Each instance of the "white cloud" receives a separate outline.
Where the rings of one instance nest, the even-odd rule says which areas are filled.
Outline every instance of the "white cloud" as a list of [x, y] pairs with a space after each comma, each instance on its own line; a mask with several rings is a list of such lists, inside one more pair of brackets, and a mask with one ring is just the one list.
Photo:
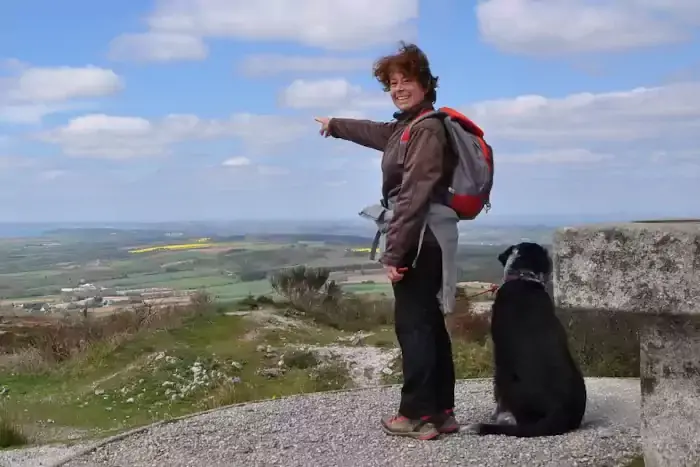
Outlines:
[[208, 55], [208, 48], [200, 37], [177, 33], [157, 32], [148, 32], [146, 33], [124, 34], [111, 41], [109, 55], [110, 59], [118, 61], [151, 62], [164, 62], [180, 60], [204, 60]]
[[65, 125], [39, 134], [38, 138], [44, 141], [60, 145], [66, 155], [77, 157], [94, 158], [121, 159], [166, 155], [170, 153], [175, 145], [188, 141], [228, 138], [236, 138], [242, 140], [250, 152], [263, 151], [297, 139], [301, 133], [308, 130], [308, 125], [304, 125], [295, 120], [274, 116], [243, 114], [236, 114], [226, 119], [218, 120], [213, 119], [205, 120], [194, 115], [180, 114], [171, 114], [159, 120], [149, 120], [139, 117], [114, 116], [102, 114], [90, 114], [72, 119]]
[[283, 167], [266, 165], [257, 166], [257, 170], [260, 175], [267, 176], [280, 176], [287, 175], [290, 173], [289, 169]]
[[28, 68], [11, 80], [6, 93], [8, 99], [23, 102], [60, 102], [73, 99], [99, 97], [112, 94], [122, 90], [123, 86], [122, 80], [114, 71], [91, 66], [82, 68], [66, 67], [44, 68]]
[[36, 177], [41, 181], [52, 181], [66, 176], [70, 173], [66, 171], [58, 169], [48, 170], [40, 172]]
[[700, 82], [672, 83], [666, 86], [633, 89], [625, 91], [600, 93], [579, 93], [560, 98], [549, 98], [537, 95], [527, 95], [514, 98], [480, 102], [466, 107], [465, 112], [485, 129], [487, 138], [498, 138], [506, 140], [544, 144], [559, 144], [607, 142], [614, 143], [638, 142], [663, 139], [673, 141], [693, 138], [700, 130]]
[[339, 187], [347, 185], [348, 182], [345, 180], [337, 180], [333, 181], [330, 181], [324, 182], [324, 185], [333, 188], [339, 188]]
[[[622, 160], [650, 161], [654, 155], [662, 151], [670, 157], [689, 160], [681, 155], [693, 152], [700, 129], [700, 81], [695, 81], [598, 93], [583, 92], [555, 98], [538, 95], [524, 95], [513, 98], [477, 102], [463, 107], [464, 112], [485, 130], [487, 139], [495, 147], [496, 159], [508, 164], [565, 164], [569, 165], [620, 164]], [[329, 115], [368, 117], [375, 110], [388, 111], [391, 107], [390, 99], [379, 90], [375, 95], [343, 79], [316, 80], [296, 80], [280, 94], [280, 100], [284, 105], [299, 109], [327, 109]], [[337, 112], [342, 108], [347, 112]]]
[[237, 157], [229, 158], [222, 163], [223, 166], [230, 167], [242, 167], [251, 165], [251, 160], [245, 157], [239, 156]]
[[[638, 178], [643, 172], [654, 172], [658, 160], [663, 160], [664, 165], [675, 166], [681, 164], [700, 165], [700, 160], [692, 156], [697, 153], [697, 136], [700, 132], [700, 82], [685, 82], [662, 86], [601, 93], [579, 93], [557, 98], [533, 95], [520, 96], [515, 98], [480, 102], [464, 107], [463, 111], [485, 130], [487, 140], [494, 148], [496, 166], [517, 167], [509, 170], [523, 170], [526, 164], [538, 169], [545, 166], [602, 167], [619, 171], [620, 176]], [[613, 173], [609, 170], [600, 176], [609, 176]], [[556, 169], [549, 174], [557, 178]]]
[[612, 154], [598, 153], [585, 149], [567, 148], [563, 149], [548, 150], [521, 154], [498, 154], [498, 158], [497, 163], [502, 164], [564, 164], [571, 165], [596, 164], [605, 161], [610, 161], [615, 158]]
[[[396, 42], [400, 39], [412, 39], [416, 32], [414, 21], [418, 16], [418, 0], [353, 0], [196, 0], [157, 0], [155, 10], [148, 16], [149, 34], [139, 36], [138, 44], [149, 52], [140, 58], [144, 61], [147, 57], [196, 58], [194, 51], [201, 51], [194, 41], [203, 38], [217, 38], [262, 41], [291, 41], [304, 45], [331, 50], [350, 50]], [[180, 42], [164, 41], [162, 34], [174, 34], [192, 39]], [[123, 41], [131, 39], [117, 38], [117, 44]]]
[[22, 169], [34, 167], [37, 163], [33, 160], [25, 157], [14, 156], [10, 155], [0, 155], [0, 171], [4, 171], [18, 169]]
[[84, 107], [84, 103], [76, 102], [77, 100], [101, 97], [116, 94], [124, 88], [123, 80], [112, 70], [89, 66], [80, 68], [72, 67], [55, 67], [51, 68], [16, 66], [14, 74], [0, 78], [0, 121], [15, 123], [38, 123], [46, 115], [67, 110]]
[[589, 0], [481, 0], [476, 7], [480, 34], [485, 41], [505, 51], [529, 55], [561, 55], [584, 52], [610, 52], [685, 41], [692, 37], [692, 26], [700, 24], [700, 3], [695, 0], [604, 0], [593, 2]]
[[366, 109], [389, 109], [392, 104], [388, 96], [380, 90], [374, 93], [365, 91], [359, 86], [354, 85], [343, 79], [313, 80], [305, 80], [301, 79], [293, 81], [288, 87], [283, 90], [280, 96], [280, 102], [283, 106], [299, 109], [317, 108], [318, 109], [347, 108], [348, 111]]
[[267, 76], [280, 74], [329, 73], [361, 71], [367, 71], [371, 69], [373, 60], [368, 58], [327, 56], [291, 56], [268, 54], [270, 55], [255, 55], [246, 57], [239, 65], [238, 69], [248, 76]]

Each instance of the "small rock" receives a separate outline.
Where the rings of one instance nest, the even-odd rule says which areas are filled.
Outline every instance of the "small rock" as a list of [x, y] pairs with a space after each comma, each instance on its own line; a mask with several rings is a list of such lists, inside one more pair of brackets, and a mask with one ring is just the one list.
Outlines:
[[270, 379], [280, 377], [284, 375], [284, 373], [283, 369], [277, 368], [263, 368], [258, 371], [258, 375], [266, 377]]
[[350, 343], [354, 346], [364, 345], [365, 340], [364, 336], [360, 335], [354, 337], [353, 338]]

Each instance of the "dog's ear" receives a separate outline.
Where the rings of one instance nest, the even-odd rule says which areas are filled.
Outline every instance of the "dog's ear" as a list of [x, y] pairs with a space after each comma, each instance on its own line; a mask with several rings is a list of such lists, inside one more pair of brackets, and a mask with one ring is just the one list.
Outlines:
[[502, 266], [505, 266], [508, 259], [512, 253], [515, 247], [513, 244], [500, 254], [499, 253], [498, 259]]
[[548, 275], [552, 274], [553, 268], [553, 260], [547, 249], [545, 249], [546, 257], [546, 259], [545, 274]]
[[538, 246], [541, 251], [536, 257], [537, 258], [536, 263], [537, 273], [539, 273], [547, 275], [551, 274], [553, 266], [552, 260], [547, 249], [543, 247], [538, 245]]

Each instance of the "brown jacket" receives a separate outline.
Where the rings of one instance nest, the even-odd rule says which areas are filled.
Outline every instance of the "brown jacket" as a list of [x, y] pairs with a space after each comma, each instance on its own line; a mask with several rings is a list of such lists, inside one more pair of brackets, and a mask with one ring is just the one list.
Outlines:
[[[431, 201], [439, 202], [445, 196], [456, 162], [456, 157], [449, 148], [443, 124], [437, 119], [424, 119], [410, 129], [410, 139], [406, 148], [405, 160], [400, 160], [400, 138], [407, 125], [423, 111], [432, 109], [432, 105], [426, 104], [409, 112], [395, 114], [396, 121], [385, 123], [362, 120], [334, 118], [329, 121], [329, 132], [331, 136], [353, 142], [383, 152], [381, 167], [383, 176], [382, 196], [386, 200], [395, 197], [395, 207], [386, 237], [386, 247], [381, 259], [382, 264], [400, 267], [409, 265], [414, 259], [408, 256], [417, 246], [421, 230]], [[424, 242], [435, 243], [434, 237], [428, 229]]]

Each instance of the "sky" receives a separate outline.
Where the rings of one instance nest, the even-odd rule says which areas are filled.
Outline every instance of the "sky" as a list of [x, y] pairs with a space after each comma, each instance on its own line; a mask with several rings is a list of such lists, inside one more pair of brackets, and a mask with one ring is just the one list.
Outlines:
[[693, 0], [153, 0], [99, 3], [92, 0], [13, 0], [0, 2], [0, 222], [228, 220], [243, 219], [353, 219], [363, 207], [380, 199], [380, 153], [339, 140], [321, 138], [314, 116], [392, 119], [392, 102], [371, 75], [372, 61], [396, 50], [400, 39], [417, 43], [428, 55], [433, 73], [440, 76], [437, 105], [458, 108], [483, 127], [493, 148], [496, 169], [490, 216], [544, 217], [551, 216], [700, 217], [700, 2]]

